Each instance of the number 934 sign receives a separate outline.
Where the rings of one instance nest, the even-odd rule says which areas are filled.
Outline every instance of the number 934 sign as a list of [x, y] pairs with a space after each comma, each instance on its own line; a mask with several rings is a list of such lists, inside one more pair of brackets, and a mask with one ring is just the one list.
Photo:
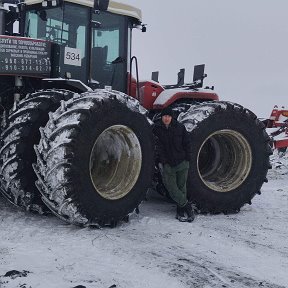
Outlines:
[[64, 64], [76, 66], [81, 66], [81, 50], [79, 49], [67, 47], [65, 47]]

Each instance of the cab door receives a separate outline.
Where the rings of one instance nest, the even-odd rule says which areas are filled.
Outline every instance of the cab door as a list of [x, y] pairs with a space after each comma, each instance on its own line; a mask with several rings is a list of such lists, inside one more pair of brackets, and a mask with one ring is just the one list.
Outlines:
[[112, 14], [108, 12], [101, 12], [98, 14], [93, 14], [92, 19], [92, 25], [91, 62], [90, 76], [91, 82], [95, 81], [99, 82], [99, 87], [104, 88], [108, 86], [117, 91], [126, 92], [127, 88], [127, 72], [128, 38], [128, 20], [126, 16]]

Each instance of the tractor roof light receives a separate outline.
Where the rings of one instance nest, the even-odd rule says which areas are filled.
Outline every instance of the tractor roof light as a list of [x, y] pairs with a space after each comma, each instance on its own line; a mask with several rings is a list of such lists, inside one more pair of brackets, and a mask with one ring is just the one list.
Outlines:
[[42, 3], [42, 7], [54, 7], [61, 6], [63, 2], [62, 0], [43, 0]]
[[147, 30], [147, 24], [143, 24], [140, 22], [136, 22], [138, 23], [134, 23], [132, 27], [133, 28], [135, 28], [141, 30], [142, 32], [146, 32]]
[[146, 28], [147, 24], [142, 24], [141, 32], [142, 31], [144, 34], [147, 30], [147, 26]]

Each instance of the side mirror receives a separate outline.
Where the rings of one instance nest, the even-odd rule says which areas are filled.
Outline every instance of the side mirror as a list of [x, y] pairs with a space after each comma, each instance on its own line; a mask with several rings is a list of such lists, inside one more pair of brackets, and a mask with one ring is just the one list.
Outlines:
[[103, 11], [107, 11], [107, 10], [109, 6], [109, 0], [94, 0], [94, 10]]

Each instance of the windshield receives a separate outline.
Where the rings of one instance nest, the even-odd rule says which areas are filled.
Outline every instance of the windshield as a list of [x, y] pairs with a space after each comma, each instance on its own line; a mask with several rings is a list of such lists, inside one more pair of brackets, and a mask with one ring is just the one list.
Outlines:
[[69, 72], [72, 74], [72, 78], [78, 79], [84, 82], [87, 82], [87, 57], [86, 58], [87, 50], [87, 44], [88, 16], [88, 8], [70, 3], [65, 3], [65, 5], [61, 7], [57, 7], [49, 9], [43, 9], [38, 6], [33, 9], [28, 10], [26, 14], [25, 29], [25, 36], [37, 39], [47, 40], [56, 43], [60, 45], [60, 76], [64, 78], [65, 72]]

